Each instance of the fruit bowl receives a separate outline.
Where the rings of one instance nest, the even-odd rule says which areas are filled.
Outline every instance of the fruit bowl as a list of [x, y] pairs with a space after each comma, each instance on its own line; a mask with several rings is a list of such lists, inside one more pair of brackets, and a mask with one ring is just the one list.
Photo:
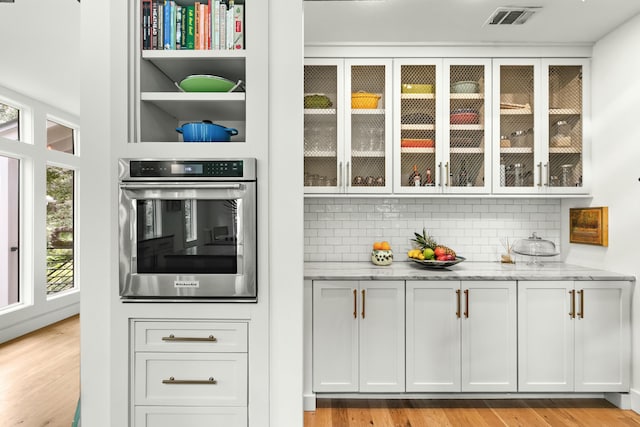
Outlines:
[[463, 257], [457, 256], [455, 260], [446, 261], [428, 260], [421, 260], [413, 258], [408, 258], [412, 261], [426, 268], [444, 268], [452, 266], [458, 264], [466, 259]]

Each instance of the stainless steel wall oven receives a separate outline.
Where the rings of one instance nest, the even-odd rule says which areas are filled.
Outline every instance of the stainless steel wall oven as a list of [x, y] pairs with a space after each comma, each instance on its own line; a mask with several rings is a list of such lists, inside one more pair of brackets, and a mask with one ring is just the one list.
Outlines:
[[256, 162], [253, 158], [201, 160], [119, 159], [119, 278], [121, 299], [130, 302], [143, 301], [252, 302], [257, 301], [257, 229]]

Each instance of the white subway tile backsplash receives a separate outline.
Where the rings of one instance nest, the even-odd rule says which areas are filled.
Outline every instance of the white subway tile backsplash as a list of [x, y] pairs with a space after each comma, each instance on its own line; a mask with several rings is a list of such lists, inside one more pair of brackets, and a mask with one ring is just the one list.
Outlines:
[[510, 242], [530, 236], [532, 232], [559, 245], [561, 221], [560, 199], [514, 198], [441, 198], [433, 199], [411, 198], [387, 199], [369, 198], [335, 199], [327, 198], [305, 199], [304, 210], [304, 237], [305, 247], [304, 260], [309, 261], [369, 261], [373, 241], [389, 240], [396, 255], [396, 261], [404, 261], [406, 252], [412, 247], [411, 237], [424, 228], [438, 241], [452, 248], [471, 261], [497, 261], [503, 250], [501, 239], [508, 238]]

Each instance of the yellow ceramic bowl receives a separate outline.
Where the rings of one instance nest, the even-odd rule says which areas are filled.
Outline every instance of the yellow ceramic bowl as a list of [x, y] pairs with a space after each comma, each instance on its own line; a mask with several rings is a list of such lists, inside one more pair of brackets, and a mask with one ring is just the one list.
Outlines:
[[352, 93], [352, 109], [373, 109], [377, 108], [378, 102], [382, 95], [364, 92], [358, 92], [356, 93]]

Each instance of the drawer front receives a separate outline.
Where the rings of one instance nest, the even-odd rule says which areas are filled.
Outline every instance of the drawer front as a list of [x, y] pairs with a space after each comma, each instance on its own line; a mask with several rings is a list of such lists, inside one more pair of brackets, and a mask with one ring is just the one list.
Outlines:
[[247, 352], [247, 323], [238, 322], [234, 323], [204, 321], [200, 322], [160, 321], [153, 322], [145, 321], [135, 321], [135, 351], [160, 352]]
[[247, 373], [248, 367], [246, 353], [150, 353], [140, 352], [135, 355], [135, 405], [203, 406], [247, 406]]
[[159, 407], [139, 406], [135, 408], [135, 422], [134, 427], [248, 427], [247, 409], [240, 407], [208, 407], [204, 408], [200, 407]]

